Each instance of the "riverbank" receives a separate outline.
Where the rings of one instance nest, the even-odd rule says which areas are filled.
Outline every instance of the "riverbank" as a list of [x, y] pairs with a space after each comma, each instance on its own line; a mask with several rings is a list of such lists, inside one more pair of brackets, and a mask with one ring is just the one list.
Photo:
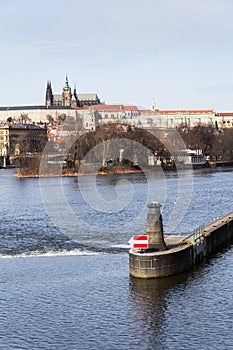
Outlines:
[[[88, 175], [96, 175], [96, 168], [91, 165], [82, 166], [82, 172], [77, 170], [73, 168], [62, 168], [64, 169], [56, 168], [49, 168], [41, 172], [37, 169], [25, 169], [17, 172], [13, 175], [20, 178], [28, 178], [51, 177], [74, 177]], [[118, 166], [100, 167], [97, 173], [99, 175], [128, 174], [133, 174], [145, 172], [150, 171], [153, 169], [161, 169], [166, 172], [175, 171], [177, 170], [175, 166], [171, 166], [165, 164], [165, 165], [150, 167], [144, 167], [143, 170], [138, 167], [126, 166], [116, 165]], [[187, 164], [182, 166], [183, 169], [195, 169], [218, 168], [223, 167], [225, 168], [233, 166], [233, 162], [210, 162], [203, 165], [191, 165]]]
[[[52, 171], [50, 170], [39, 173], [39, 171], [37, 170], [27, 170], [23, 172], [17, 172], [13, 175], [20, 178], [30, 178], [49, 177], [74, 177], [88, 175], [96, 175], [96, 172], [88, 170], [87, 172], [78, 172], [72, 169], [64, 169], [60, 170]], [[132, 174], [141, 173], [144, 171], [139, 168], [138, 169], [130, 167], [122, 166], [116, 166], [112, 167], [100, 168], [100, 169], [97, 174], [100, 175], [121, 174]]]

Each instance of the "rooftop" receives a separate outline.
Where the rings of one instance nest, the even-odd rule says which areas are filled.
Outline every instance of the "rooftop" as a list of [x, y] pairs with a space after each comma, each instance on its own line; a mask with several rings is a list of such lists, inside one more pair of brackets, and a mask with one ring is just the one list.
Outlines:
[[98, 98], [97, 94], [93, 93], [85, 93], [83, 94], [77, 94], [78, 100], [81, 101], [92, 100], [90, 101], [95, 100], [93, 101], [98, 100]]
[[138, 107], [136, 106], [127, 106], [120, 104], [113, 104], [109, 105], [102, 104], [98, 105], [94, 105], [89, 107], [89, 109], [94, 109], [98, 111], [107, 112], [112, 112], [129, 111], [138, 111]]
[[42, 127], [32, 124], [5, 124], [1, 126], [0, 127], [2, 128], [9, 129], [7, 128], [12, 129], [29, 129], [44, 130], [47, 128]]
[[158, 109], [154, 111], [146, 110], [148, 111], [143, 111], [144, 113], [157, 114], [177, 114], [181, 113], [192, 114], [201, 114], [210, 113], [214, 113], [213, 109], [178, 109], [160, 110]]
[[148, 114], [181, 114], [207, 114], [207, 113], [211, 114], [216, 113], [212, 110], [157, 110], [153, 111], [149, 110], [144, 110], [146, 111], [142, 111], [143, 113]]
[[220, 113], [216, 113], [216, 116], [219, 117], [233, 117], [233, 112], [224, 112]]

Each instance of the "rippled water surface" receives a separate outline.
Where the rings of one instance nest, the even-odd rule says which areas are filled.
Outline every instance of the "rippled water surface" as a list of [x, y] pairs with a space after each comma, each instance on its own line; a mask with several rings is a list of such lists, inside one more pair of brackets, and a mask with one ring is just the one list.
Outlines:
[[[146, 203], [152, 199], [161, 201], [166, 233], [185, 233], [224, 214], [233, 210], [233, 176], [230, 170], [210, 170], [194, 171], [193, 177], [185, 170], [178, 179], [176, 173], [160, 174], [149, 181], [143, 174], [90, 177], [80, 185], [78, 178], [48, 179], [20, 179], [12, 176], [12, 170], [0, 170], [1, 208], [0, 237], [0, 349], [146, 349], [232, 349], [232, 331], [233, 249], [230, 245], [190, 273], [159, 280], [138, 280], [129, 277], [127, 242], [134, 233], [145, 231]], [[172, 226], [176, 219], [172, 213], [175, 207], [180, 223]], [[182, 191], [185, 213], [180, 203], [178, 191]], [[117, 211], [112, 212], [113, 202]], [[92, 184], [96, 184], [96, 193]]]

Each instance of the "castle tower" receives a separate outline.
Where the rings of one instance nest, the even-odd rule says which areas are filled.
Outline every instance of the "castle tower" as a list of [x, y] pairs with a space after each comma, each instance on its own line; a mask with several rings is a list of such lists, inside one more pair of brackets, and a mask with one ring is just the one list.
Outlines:
[[63, 87], [62, 96], [62, 104], [63, 106], [67, 106], [69, 107], [71, 106], [71, 102], [72, 96], [71, 89], [68, 82], [68, 77], [66, 76], [65, 86]]
[[45, 105], [48, 106], [52, 106], [53, 104], [53, 96], [51, 84], [51, 81], [47, 81], [46, 94], [45, 101]]

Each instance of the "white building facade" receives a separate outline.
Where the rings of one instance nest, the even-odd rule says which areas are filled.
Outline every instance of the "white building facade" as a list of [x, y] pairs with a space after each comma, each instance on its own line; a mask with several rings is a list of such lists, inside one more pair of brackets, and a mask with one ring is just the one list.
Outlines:
[[142, 127], [173, 128], [177, 127], [181, 125], [185, 127], [193, 127], [199, 124], [211, 125], [215, 126], [215, 112], [212, 110], [156, 110], [154, 111], [142, 111], [138, 122], [139, 126], [141, 124]]
[[[83, 117], [83, 123], [84, 127], [90, 130], [95, 130], [97, 126], [108, 123], [115, 123], [128, 124], [136, 127], [149, 128], [153, 127], [158, 128], [175, 128], [182, 125], [188, 128], [200, 124], [216, 126], [216, 113], [212, 110], [145, 110], [141, 110], [136, 106], [112, 105], [99, 105], [88, 107], [92, 110], [92, 114], [96, 114], [94, 118], [90, 118], [90, 113], [78, 111]], [[90, 123], [92, 120], [92, 126]]]
[[199, 124], [210, 125], [221, 128], [229, 128], [233, 127], [233, 113], [217, 113], [213, 110], [160, 110], [156, 109], [152, 110], [140, 110], [136, 105], [128, 106], [120, 104], [98, 104], [100, 105], [86, 106], [79, 108], [60, 106], [30, 106], [0, 107], [0, 122], [5, 123], [10, 117], [17, 122], [21, 121], [39, 123], [59, 122], [59, 118], [68, 119], [75, 122], [81, 118], [83, 126], [85, 130], [95, 130], [99, 125], [110, 123], [118, 123], [137, 127], [148, 128], [154, 127], [157, 128], [175, 128], [181, 125], [188, 128]]
[[221, 113], [216, 113], [216, 122], [219, 129], [232, 128], [233, 128], [233, 112], [223, 112]]

